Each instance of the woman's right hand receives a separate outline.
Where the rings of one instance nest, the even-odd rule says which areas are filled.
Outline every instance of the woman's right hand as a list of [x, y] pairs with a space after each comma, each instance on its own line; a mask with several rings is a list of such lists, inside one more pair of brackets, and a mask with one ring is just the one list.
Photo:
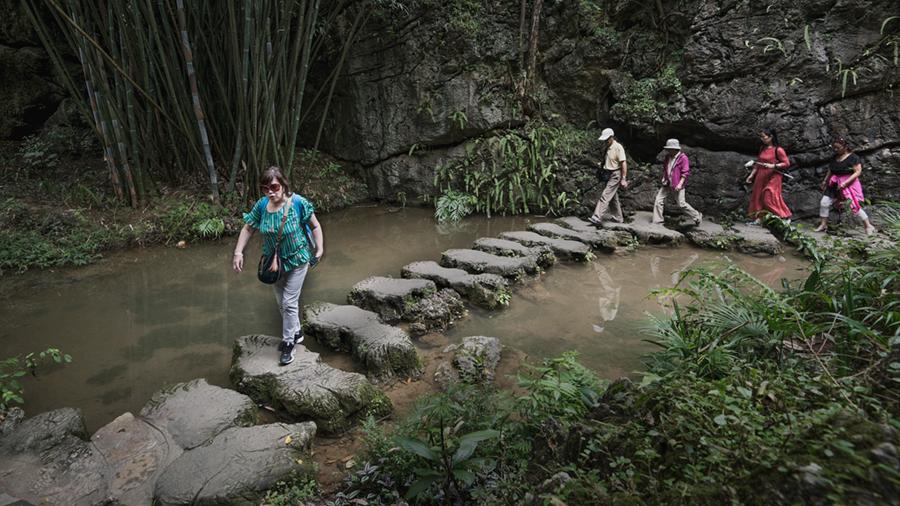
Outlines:
[[243, 254], [236, 253], [233, 257], [233, 268], [236, 273], [242, 272], [243, 266]]
[[753, 176], [751, 175], [752, 176], [748, 176], [745, 181], [747, 184], [751, 184], [753, 181]]

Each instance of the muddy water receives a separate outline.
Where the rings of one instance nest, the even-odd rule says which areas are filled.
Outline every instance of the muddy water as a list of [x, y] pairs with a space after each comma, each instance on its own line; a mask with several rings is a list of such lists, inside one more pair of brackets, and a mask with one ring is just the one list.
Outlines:
[[[238, 276], [229, 269], [234, 239], [180, 249], [162, 247], [118, 253], [86, 268], [0, 278], [0, 358], [56, 346], [72, 355], [75, 360], [64, 367], [47, 367], [35, 378], [26, 378], [26, 411], [31, 414], [64, 406], [82, 408], [90, 430], [95, 430], [123, 412], [139, 410], [155, 391], [169, 384], [204, 376], [212, 384], [227, 386], [233, 338], [247, 333], [280, 333], [280, 320], [270, 289], [256, 281], [253, 269]], [[653, 287], [670, 286], [678, 270], [710, 261], [724, 262], [724, 255], [685, 248], [676, 250], [646, 249], [625, 256], [601, 257], [589, 266], [557, 265], [539, 281], [517, 291], [508, 310], [496, 313], [475, 312], [450, 333], [449, 339], [475, 334], [494, 335], [534, 357], [552, 356], [569, 349], [580, 349], [583, 361], [605, 376], [614, 376], [638, 369], [640, 355], [649, 350], [635, 331], [645, 311], [659, 311], [659, 306], [646, 296]], [[358, 207], [320, 217], [326, 233], [326, 260], [308, 276], [303, 300], [342, 303], [350, 286], [370, 275], [399, 275], [400, 268], [413, 260], [438, 259], [442, 250], [469, 246], [475, 238], [524, 227], [530, 219], [517, 218], [472, 219], [457, 227], [436, 227], [429, 210]], [[773, 283], [781, 276], [797, 276], [803, 263], [797, 259], [730, 257], [733, 261]], [[345, 355], [328, 352], [313, 342], [304, 343], [334, 366], [352, 370], [355, 366]], [[250, 264], [260, 249], [253, 242], [245, 253]]]

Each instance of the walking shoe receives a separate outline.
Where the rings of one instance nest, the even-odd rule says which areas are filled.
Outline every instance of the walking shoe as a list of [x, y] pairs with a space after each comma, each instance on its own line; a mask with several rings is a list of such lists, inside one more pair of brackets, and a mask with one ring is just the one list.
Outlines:
[[592, 224], [600, 226], [602, 223], [601, 218], [595, 215], [593, 215], [587, 220]]
[[294, 335], [294, 345], [296, 345], [302, 343], [304, 339], [302, 332], [298, 330]]
[[751, 226], [760, 226], [761, 224], [760, 220], [756, 219], [758, 220], [749, 221], [745, 223], [746, 225]]
[[295, 352], [295, 347], [293, 343], [289, 342], [283, 342], [281, 348], [281, 354], [279, 362], [282, 366], [290, 364], [294, 360]]

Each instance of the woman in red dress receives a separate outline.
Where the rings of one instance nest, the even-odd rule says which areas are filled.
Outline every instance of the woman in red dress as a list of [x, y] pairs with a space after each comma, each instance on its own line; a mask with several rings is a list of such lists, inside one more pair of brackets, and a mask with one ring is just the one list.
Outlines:
[[755, 220], [750, 224], [759, 224], [759, 218], [762, 213], [769, 212], [783, 219], [788, 219], [793, 215], [782, 198], [782, 182], [783, 176], [779, 169], [783, 170], [790, 166], [786, 152], [779, 144], [776, 131], [770, 128], [765, 128], [760, 133], [760, 138], [764, 145], [761, 149], [746, 182], [753, 185], [749, 204], [748, 215]]

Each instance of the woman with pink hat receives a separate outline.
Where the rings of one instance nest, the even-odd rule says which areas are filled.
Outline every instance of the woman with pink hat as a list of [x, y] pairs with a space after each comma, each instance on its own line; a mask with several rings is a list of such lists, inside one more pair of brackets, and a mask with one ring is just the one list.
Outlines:
[[663, 161], [663, 171], [661, 181], [662, 185], [657, 194], [654, 205], [653, 216], [653, 223], [664, 223], [663, 213], [665, 201], [667, 197], [676, 202], [678, 207], [684, 211], [693, 221], [694, 225], [699, 225], [703, 216], [686, 202], [684, 186], [690, 173], [690, 164], [687, 155], [683, 152], [677, 139], [668, 139], [664, 147], [666, 155]]

